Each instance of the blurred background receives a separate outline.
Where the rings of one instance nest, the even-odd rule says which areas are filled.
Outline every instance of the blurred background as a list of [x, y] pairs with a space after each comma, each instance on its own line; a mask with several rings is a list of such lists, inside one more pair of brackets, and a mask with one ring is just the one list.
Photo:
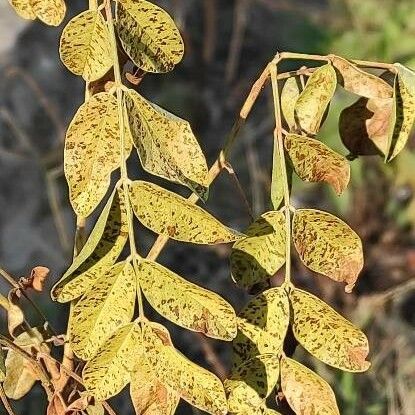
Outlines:
[[[350, 58], [402, 63], [415, 68], [415, 2], [410, 0], [167, 0], [157, 2], [172, 14], [185, 39], [186, 53], [184, 61], [169, 75], [146, 75], [139, 87], [143, 94], [163, 107], [190, 121], [210, 164], [214, 161], [252, 84], [276, 51], [326, 54], [335, 53]], [[341, 286], [324, 277], [311, 274], [294, 258], [296, 284], [317, 294], [364, 329], [370, 339], [372, 367], [369, 372], [357, 375], [344, 373], [319, 363], [297, 347], [296, 356], [319, 373], [333, 385], [343, 415], [415, 415], [415, 142], [413, 137], [406, 149], [388, 166], [377, 156], [352, 161], [352, 181], [346, 193], [338, 198], [328, 186], [294, 182], [293, 198], [296, 206], [322, 208], [343, 217], [362, 238], [365, 252], [365, 266], [353, 294], [346, 295]], [[36, 265], [46, 265], [51, 271], [47, 288], [57, 281], [71, 260], [75, 224], [62, 168], [63, 143], [66, 127], [83, 99], [84, 87], [82, 80], [67, 71], [58, 59], [58, 40], [63, 27], [53, 28], [20, 19], [5, 0], [0, 1], [0, 266], [16, 277], [26, 275]], [[213, 184], [207, 208], [229, 226], [242, 230], [255, 217], [270, 209], [269, 196], [273, 121], [270, 92], [264, 91], [232, 152], [231, 163], [247, 195], [248, 207], [237, 189], [234, 178], [225, 172]], [[228, 263], [229, 246], [201, 247], [169, 242], [159, 261], [190, 280], [220, 293], [239, 310], [250, 297], [231, 282]], [[230, 345], [212, 341], [169, 325], [175, 343], [187, 356], [220, 375], [230, 367]], [[357, 98], [339, 91], [320, 136], [322, 140], [346, 156], [347, 151], [341, 144], [337, 127], [339, 111]], [[33, 298], [61, 334], [66, 330], [67, 306], [52, 303], [46, 290]], [[13, 404], [18, 415], [45, 413], [46, 404], [40, 388], [34, 388], [26, 398]], [[133, 413], [127, 392], [112, 402], [120, 415]], [[144, 254], [155, 237], [138, 225], [138, 245]], [[87, 1], [70, 0], [66, 20], [87, 7]], [[128, 163], [132, 177], [143, 177], [135, 155]], [[199, 414], [203, 412], [182, 404], [178, 414]], [[28, 310], [32, 325], [41, 323]], [[95, 213], [88, 222], [89, 229], [96, 217]], [[185, 196], [187, 189], [175, 188]], [[9, 288], [1, 282], [3, 293]], [[152, 318], [162, 321], [154, 312]]]

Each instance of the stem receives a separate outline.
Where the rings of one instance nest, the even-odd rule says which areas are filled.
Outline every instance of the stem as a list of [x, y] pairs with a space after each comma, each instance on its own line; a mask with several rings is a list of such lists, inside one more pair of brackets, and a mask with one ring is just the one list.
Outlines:
[[5, 393], [3, 385], [1, 383], [0, 388], [0, 398], [2, 402], [4, 407], [9, 415], [15, 415], [15, 414], [9, 402]]

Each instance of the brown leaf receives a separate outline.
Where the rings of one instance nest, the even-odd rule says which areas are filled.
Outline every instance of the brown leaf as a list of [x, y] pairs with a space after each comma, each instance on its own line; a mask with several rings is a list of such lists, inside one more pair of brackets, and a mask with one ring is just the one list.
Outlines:
[[60, 393], [57, 393], [53, 395], [53, 396], [47, 407], [46, 415], [65, 415], [66, 411], [66, 406]]
[[32, 270], [29, 276], [20, 278], [19, 283], [26, 289], [30, 288], [36, 291], [40, 292], [43, 290], [43, 286], [46, 279], [50, 272], [49, 268], [42, 266], [35, 266]]

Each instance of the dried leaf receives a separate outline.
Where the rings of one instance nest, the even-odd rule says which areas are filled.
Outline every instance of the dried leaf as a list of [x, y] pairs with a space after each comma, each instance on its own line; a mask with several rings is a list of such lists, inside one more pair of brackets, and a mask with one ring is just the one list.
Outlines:
[[167, 72], [172, 70], [177, 63], [181, 61], [184, 53], [184, 48], [183, 41], [177, 28], [174, 22], [168, 14], [162, 9], [154, 4], [144, 0], [137, 1], [131, 0], [122, 0], [118, 3], [117, 12], [117, 29], [123, 48], [135, 64], [141, 69], [147, 72]]
[[60, 57], [65, 66], [73, 73], [81, 76], [88, 81], [93, 81], [102, 77], [112, 66], [111, 42], [109, 32], [103, 17], [100, 11], [89, 10], [81, 13], [71, 19], [64, 29], [60, 41]]
[[54, 26], [58, 26], [63, 20], [65, 16], [66, 12], [66, 5], [64, 0], [29, 0], [32, 10], [41, 21], [48, 25]]
[[369, 351], [368, 341], [363, 332], [325, 303], [310, 293], [297, 289], [292, 289], [289, 295], [291, 305], [293, 312], [293, 331], [296, 338], [303, 347], [314, 356], [325, 363], [345, 371], [356, 372], [366, 371], [370, 365], [365, 359]]
[[45, 281], [48, 276], [50, 272], [50, 269], [46, 267], [42, 266], [37, 266], [32, 269], [30, 276], [30, 279], [31, 283], [30, 288], [33, 288], [35, 291], [42, 292]]
[[143, 168], [150, 173], [155, 175], [187, 186], [204, 200], [207, 198], [208, 185], [207, 176], [208, 170], [206, 160], [189, 123], [181, 119], [146, 100], [135, 91], [129, 90], [125, 97], [131, 132], [134, 144], [137, 149]]
[[25, 318], [24, 314], [22, 310], [18, 305], [21, 294], [19, 289], [11, 289], [8, 294], [8, 303], [9, 303], [7, 312], [8, 322], [8, 330], [11, 336], [14, 337], [14, 333], [16, 329], [24, 322]]
[[286, 243], [285, 224], [285, 215], [279, 211], [270, 211], [262, 215], [249, 226], [244, 232], [248, 237], [238, 241], [234, 244], [230, 258], [231, 271], [233, 280], [239, 285], [245, 288], [250, 288], [254, 285], [265, 281], [272, 277], [285, 263], [285, 247]]
[[34, 20], [36, 17], [36, 15], [32, 8], [31, 3], [30, 5], [30, 0], [9, 0], [10, 5], [11, 5], [18, 15], [24, 19], [30, 20]]
[[225, 226], [210, 214], [201, 208], [189, 202], [184, 198], [172, 192], [166, 190], [152, 183], [141, 181], [134, 181], [130, 187], [130, 197], [133, 209], [135, 214], [142, 224], [154, 232], [158, 234], [164, 235], [172, 239], [199, 244], [214, 244], [232, 242], [242, 238], [243, 235]]
[[65, 415], [66, 413], [66, 405], [60, 393], [55, 393], [52, 398], [49, 402], [48, 407], [47, 405], [46, 415]]
[[128, 237], [128, 228], [127, 215], [123, 192], [121, 188], [116, 188], [113, 192], [108, 200], [86, 242], [80, 253], [58, 283], [52, 288], [52, 298], [61, 302], [66, 302], [74, 299], [78, 297], [88, 290], [97, 278], [102, 274], [103, 270], [114, 264], [123, 249]]
[[293, 223], [293, 240], [298, 253], [303, 263], [313, 271], [324, 275], [336, 281], [343, 282], [347, 284], [345, 288], [346, 292], [351, 292], [363, 266], [363, 259], [362, 244], [358, 235], [345, 223], [338, 218], [326, 212], [312, 209], [298, 209], [295, 213]]
[[346, 188], [350, 179], [350, 168], [349, 163], [346, 158], [337, 153], [321, 142], [315, 139], [294, 134], [290, 134], [285, 137], [284, 144], [292, 162], [296, 173], [303, 180], [311, 182], [317, 182], [324, 181], [330, 184], [339, 196]]
[[297, 124], [295, 118], [295, 106], [301, 92], [300, 88], [299, 79], [296, 77], [291, 77], [286, 80], [282, 89], [281, 94], [281, 106], [282, 114], [287, 125], [290, 131], [294, 131], [297, 130]]
[[379, 98], [377, 99], [391, 98], [393, 94], [393, 90], [389, 84], [382, 79], [374, 75], [360, 69], [348, 60], [331, 54], [330, 59], [337, 72], [339, 84], [343, 86], [346, 90], [366, 98]]
[[332, 65], [328, 64], [316, 69], [309, 78], [304, 89], [300, 95], [295, 105], [295, 117], [302, 131], [308, 134], [314, 135], [319, 131], [322, 120], [335, 91], [337, 83], [336, 73]]
[[306, 367], [292, 359], [285, 357], [281, 361], [281, 382], [282, 390], [290, 406], [297, 415], [309, 415], [313, 414], [324, 415], [339, 415], [339, 412], [334, 394], [329, 384], [323, 379]]

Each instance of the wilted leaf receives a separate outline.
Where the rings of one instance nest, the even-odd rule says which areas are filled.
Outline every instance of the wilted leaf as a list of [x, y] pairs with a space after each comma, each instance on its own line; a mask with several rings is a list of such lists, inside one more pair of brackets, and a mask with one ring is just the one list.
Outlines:
[[317, 182], [324, 181], [330, 184], [339, 196], [344, 191], [348, 184], [350, 177], [350, 168], [349, 163], [346, 158], [331, 149], [323, 143], [315, 139], [294, 134], [290, 134], [285, 137], [284, 144], [292, 162], [296, 173], [303, 180], [311, 182]]
[[135, 91], [131, 90], [125, 95], [126, 105], [129, 116], [130, 128], [134, 144], [137, 149], [143, 168], [150, 173], [187, 186], [202, 198], [206, 200], [208, 187], [207, 176], [208, 170], [205, 158], [188, 122], [147, 101]]
[[236, 335], [237, 330], [235, 313], [231, 305], [215, 293], [187, 281], [166, 268], [155, 262], [147, 260], [141, 260], [137, 269], [137, 275], [140, 286], [151, 306], [166, 318], [183, 327], [197, 332], [201, 332], [210, 337], [226, 340], [232, 340]]
[[271, 288], [251, 300], [241, 312], [238, 319], [238, 334], [233, 343], [233, 370], [248, 360], [257, 358], [256, 356], [264, 354], [280, 354], [282, 350], [284, 340], [289, 323], [289, 303], [287, 294], [283, 288]]
[[64, 29], [60, 41], [60, 52], [61, 60], [68, 69], [75, 74], [82, 76], [85, 80], [92, 81], [99, 79], [110, 69], [112, 65], [111, 42], [109, 32], [103, 17], [100, 11], [89, 10], [83, 12], [71, 19]]
[[43, 22], [48, 25], [54, 26], [58, 26], [62, 21], [65, 15], [66, 11], [66, 5], [64, 0], [29, 0], [33, 11], [39, 19]]
[[243, 235], [225, 226], [210, 214], [198, 206], [191, 203], [184, 198], [172, 192], [166, 190], [152, 183], [141, 181], [134, 181], [130, 187], [130, 197], [133, 209], [135, 214], [142, 224], [154, 232], [158, 234], [164, 235], [172, 239], [199, 244], [214, 244], [232, 242], [242, 238]]
[[335, 216], [323, 211], [311, 209], [300, 209], [295, 212], [293, 223], [293, 241], [301, 259], [305, 265], [313, 271], [320, 273], [336, 281], [343, 282], [347, 284], [345, 288], [346, 292], [351, 292], [363, 266], [363, 259], [362, 244], [358, 235], [345, 223]]
[[152, 368], [157, 375], [160, 381], [174, 390], [185, 400], [195, 407], [214, 415], [225, 415], [227, 412], [227, 405], [225, 393], [222, 384], [218, 378], [213, 374], [190, 361], [173, 347], [168, 331], [162, 326], [158, 324], [152, 323], [144, 326], [144, 334], [145, 350], [146, 356]]
[[128, 237], [128, 228], [126, 208], [122, 188], [114, 189], [114, 190], [101, 213], [86, 243], [77, 257], [58, 283], [52, 288], [52, 298], [61, 302], [69, 301], [78, 297], [88, 290], [97, 278], [101, 275], [103, 270], [113, 265], [123, 249]]
[[337, 82], [335, 69], [329, 63], [315, 70], [309, 78], [304, 89], [297, 100], [295, 107], [295, 117], [302, 131], [313, 135], [317, 133], [320, 127], [323, 117], [334, 94]]
[[334, 394], [330, 386], [327, 382], [305, 366], [289, 358], [285, 357], [281, 361], [281, 382], [282, 390], [290, 406], [297, 415], [309, 415], [313, 414], [324, 415], [339, 415], [339, 412]]
[[7, 311], [8, 325], [8, 330], [11, 336], [14, 337], [14, 333], [15, 329], [19, 327], [23, 323], [25, 319], [24, 313], [18, 304], [21, 294], [19, 289], [12, 289], [8, 294], [8, 307]]
[[10, 5], [11, 5], [18, 15], [23, 18], [29, 20], [33, 20], [36, 18], [36, 14], [34, 12], [30, 3], [30, 0], [9, 0]]
[[295, 131], [297, 128], [297, 124], [295, 118], [295, 106], [298, 99], [300, 95], [300, 88], [299, 79], [296, 77], [291, 77], [286, 80], [282, 89], [281, 94], [281, 106], [282, 114], [288, 126], [290, 131]]
[[118, 329], [103, 345], [98, 351], [94, 358], [87, 362], [83, 370], [83, 375], [84, 383], [88, 391], [99, 401], [105, 400], [117, 394], [127, 385], [130, 380], [130, 373], [138, 358], [142, 354], [141, 329], [137, 323], [130, 323]]
[[135, 64], [141, 69], [147, 72], [167, 72], [172, 70], [177, 63], [181, 61], [184, 53], [184, 47], [182, 39], [178, 30], [174, 22], [168, 14], [162, 9], [154, 4], [144, 0], [137, 1], [131, 0], [122, 0], [118, 3], [117, 12], [117, 28], [120, 39], [124, 49]]
[[347, 90], [363, 97], [372, 98], [378, 98], [382, 99], [387, 98], [391, 98], [393, 94], [393, 90], [390, 85], [380, 78], [374, 75], [362, 70], [347, 60], [337, 56], [331, 55], [330, 60], [337, 71], [339, 84], [343, 86]]
[[285, 247], [286, 243], [285, 224], [285, 215], [279, 211], [270, 211], [262, 215], [245, 230], [244, 232], [248, 237], [238, 241], [234, 244], [230, 258], [231, 271], [233, 280], [239, 285], [245, 288], [249, 288], [256, 284], [267, 280], [273, 276], [282, 266], [285, 262]]
[[371, 364], [365, 360], [369, 350], [368, 340], [363, 332], [325, 303], [310, 293], [297, 289], [292, 289], [289, 295], [291, 305], [293, 312], [293, 331], [296, 338], [302, 346], [314, 356], [325, 363], [340, 369], [353, 372], [361, 372], [367, 370]]
[[25, 287], [26, 288], [31, 288], [35, 290], [35, 291], [42, 292], [45, 281], [48, 276], [50, 272], [50, 269], [46, 267], [42, 266], [37, 266], [32, 269], [29, 277], [26, 282]]

